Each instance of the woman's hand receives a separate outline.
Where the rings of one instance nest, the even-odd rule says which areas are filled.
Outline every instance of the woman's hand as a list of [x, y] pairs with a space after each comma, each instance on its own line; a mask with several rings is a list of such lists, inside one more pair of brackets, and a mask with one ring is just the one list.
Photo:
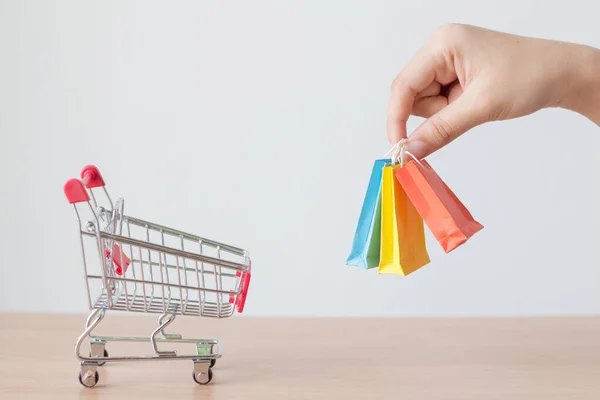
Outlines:
[[393, 143], [407, 137], [406, 123], [410, 115], [428, 118], [410, 136], [407, 142], [407, 149], [418, 158], [424, 157], [444, 146], [471, 128], [486, 122], [522, 117], [547, 107], [560, 107], [572, 110], [584, 115], [600, 125], [600, 51], [583, 45], [524, 37], [497, 32], [472, 26], [450, 24], [437, 29], [429, 41], [398, 75], [393, 82], [389, 104], [387, 129], [389, 140]]

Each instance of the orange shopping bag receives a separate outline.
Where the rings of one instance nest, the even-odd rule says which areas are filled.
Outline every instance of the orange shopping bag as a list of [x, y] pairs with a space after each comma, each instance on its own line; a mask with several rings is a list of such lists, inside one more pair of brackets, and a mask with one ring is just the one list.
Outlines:
[[395, 170], [395, 175], [413, 204], [446, 253], [448, 253], [464, 243], [484, 226], [477, 222], [456, 196], [425, 160], [412, 160], [404, 166]]

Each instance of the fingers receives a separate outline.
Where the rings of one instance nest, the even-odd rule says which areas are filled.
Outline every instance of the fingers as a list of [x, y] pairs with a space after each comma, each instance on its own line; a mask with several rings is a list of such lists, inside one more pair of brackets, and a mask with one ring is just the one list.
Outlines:
[[440, 94], [442, 89], [442, 88], [439, 82], [435, 81], [434, 81], [426, 88], [417, 94], [415, 98], [418, 99], [426, 97], [436, 96]]
[[419, 116], [419, 117], [428, 118], [437, 113], [442, 109], [448, 105], [448, 99], [444, 96], [434, 96], [430, 97], [426, 97], [418, 99], [414, 103], [412, 111], [412, 115]]
[[[470, 129], [486, 121], [485, 110], [476, 106], [476, 99], [468, 93], [464, 93], [454, 101], [446, 106], [442, 105], [439, 111], [430, 115], [428, 119], [421, 124], [410, 136], [407, 143], [407, 149], [418, 159], [425, 157], [449, 143]], [[423, 113], [430, 111], [441, 105], [441, 100], [430, 100], [432, 101], [423, 103]]]
[[435, 81], [435, 63], [433, 63], [431, 58], [427, 56], [428, 52], [428, 48], [424, 47], [408, 64], [393, 81], [388, 108], [387, 129], [388, 138], [392, 143], [396, 143], [401, 139], [406, 137], [406, 123], [411, 113], [412, 107], [418, 93], [424, 90]]
[[447, 62], [448, 58], [440, 46], [430, 43], [420, 50], [393, 81], [388, 108], [387, 130], [388, 138], [392, 144], [407, 136], [406, 127], [407, 122], [419, 93], [425, 93], [424, 97], [440, 94], [438, 85], [451, 83], [457, 78], [452, 64]]

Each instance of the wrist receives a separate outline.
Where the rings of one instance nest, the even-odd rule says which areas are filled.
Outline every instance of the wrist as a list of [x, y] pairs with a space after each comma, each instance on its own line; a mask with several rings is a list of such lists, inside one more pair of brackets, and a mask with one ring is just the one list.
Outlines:
[[576, 112], [586, 117], [598, 125], [600, 125], [600, 50], [591, 47], [580, 45], [571, 45], [573, 50], [568, 52], [570, 55], [567, 65], [569, 69], [569, 79], [565, 96], [558, 106]]

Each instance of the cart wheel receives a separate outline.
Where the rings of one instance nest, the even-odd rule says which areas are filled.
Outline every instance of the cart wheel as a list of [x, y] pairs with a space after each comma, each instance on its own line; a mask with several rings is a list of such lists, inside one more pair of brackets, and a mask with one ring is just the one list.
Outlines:
[[211, 368], [215, 366], [216, 364], [216, 359], [211, 359], [210, 364], [210, 366]]
[[98, 383], [99, 379], [99, 373], [96, 371], [95, 373], [93, 382], [84, 382], [83, 377], [82, 379], [82, 374], [80, 371], [79, 376], [79, 381], [84, 387], [91, 388], [95, 386]]
[[[106, 349], [104, 349], [104, 357], [108, 357], [109, 355]], [[106, 364], [106, 362], [100, 362], [99, 361], [98, 366], [102, 366]], [[89, 354], [89, 357], [92, 357], [91, 351]]]
[[201, 385], [205, 385], [211, 382], [213, 375], [212, 371], [209, 367], [208, 372], [205, 376], [204, 374], [200, 377], [200, 381], [197, 376], [195, 372], [193, 372], [193, 378], [195, 382]]

